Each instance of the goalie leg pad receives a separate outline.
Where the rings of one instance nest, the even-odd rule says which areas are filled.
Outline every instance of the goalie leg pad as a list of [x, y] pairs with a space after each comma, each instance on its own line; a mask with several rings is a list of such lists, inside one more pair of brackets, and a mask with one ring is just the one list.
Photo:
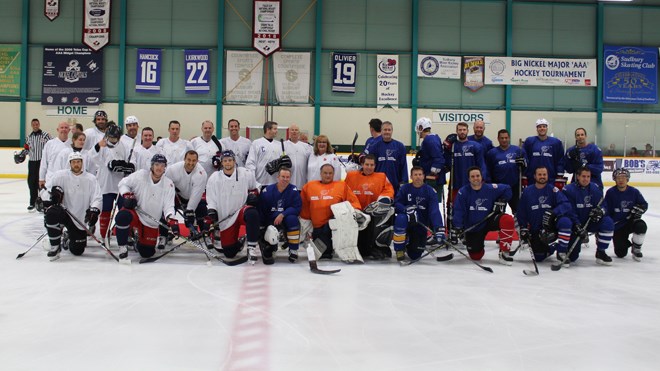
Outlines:
[[357, 242], [359, 229], [358, 224], [355, 220], [354, 215], [355, 211], [348, 201], [345, 201], [337, 204], [331, 205], [331, 209], [335, 218], [329, 221], [329, 226], [332, 232], [333, 247], [339, 257], [342, 261], [351, 263], [357, 260], [363, 263], [363, 259], [357, 247]]
[[300, 218], [299, 219], [300, 231], [301, 241], [305, 241], [307, 239], [308, 235], [312, 233], [314, 228], [313, 227], [311, 220]]

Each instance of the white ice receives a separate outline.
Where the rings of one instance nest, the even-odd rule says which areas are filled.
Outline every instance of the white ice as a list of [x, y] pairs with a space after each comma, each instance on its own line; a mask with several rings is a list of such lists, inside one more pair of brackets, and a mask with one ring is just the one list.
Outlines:
[[353, 265], [321, 261], [321, 268], [341, 268], [341, 272], [332, 276], [310, 274], [304, 254], [298, 263], [290, 264], [282, 252], [275, 265], [207, 266], [205, 256], [191, 248], [183, 248], [152, 264], [138, 264], [139, 256], [131, 252], [132, 266], [123, 266], [108, 257], [94, 242], [80, 258], [64, 251], [60, 260], [50, 263], [40, 244], [20, 260], [16, 260], [44, 231], [42, 214], [26, 212], [28, 190], [24, 180], [0, 179], [0, 273], [0, 370], [449, 370], [660, 370], [660, 234], [658, 230], [660, 195], [659, 189], [641, 188], [651, 207], [645, 218], [649, 226], [643, 262], [615, 258], [611, 268], [595, 264], [593, 243], [570, 268], [552, 272], [548, 262], [539, 264], [541, 275], [527, 278], [521, 271], [532, 267], [528, 251], [517, 253], [513, 267], [498, 265], [494, 241], [489, 243], [483, 263], [495, 271], [488, 274], [457, 254], [453, 261], [440, 263], [430, 258], [405, 268], [392, 261]]

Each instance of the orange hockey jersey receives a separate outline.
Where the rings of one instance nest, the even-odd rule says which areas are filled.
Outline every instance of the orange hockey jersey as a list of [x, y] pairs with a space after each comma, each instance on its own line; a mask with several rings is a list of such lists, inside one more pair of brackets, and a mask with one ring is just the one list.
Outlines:
[[360, 205], [359, 201], [348, 186], [342, 181], [334, 181], [328, 184], [323, 184], [318, 180], [308, 182], [303, 188], [301, 194], [303, 204], [300, 216], [302, 218], [311, 220], [314, 228], [318, 228], [326, 224], [333, 215], [332, 211], [330, 207], [331, 205], [345, 201], [349, 201], [354, 208], [360, 210]]
[[363, 174], [361, 171], [351, 171], [347, 173], [345, 182], [353, 192], [360, 202], [362, 210], [371, 203], [378, 200], [379, 197], [384, 196], [394, 199], [394, 190], [392, 185], [387, 178], [385, 173], [379, 173], [375, 172], [368, 176]]

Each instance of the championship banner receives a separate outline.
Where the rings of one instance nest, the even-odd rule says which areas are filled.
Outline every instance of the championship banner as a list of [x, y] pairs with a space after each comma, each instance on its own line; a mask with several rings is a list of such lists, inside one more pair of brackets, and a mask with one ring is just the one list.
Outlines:
[[58, 17], [59, 16], [60, 8], [60, 4], [59, 0], [44, 0], [44, 13], [45, 17], [52, 21]]
[[85, 0], [84, 3], [83, 36], [83, 43], [96, 52], [109, 43], [110, 35], [110, 16], [111, 0]]
[[158, 49], [138, 49], [137, 54], [136, 79], [136, 92], [151, 93], [160, 93], [160, 75], [162, 60], [162, 50]]
[[640, 104], [658, 104], [657, 81], [657, 72], [658, 52], [657, 48], [637, 47], [604, 46], [603, 89], [603, 101], [613, 103]]
[[332, 92], [338, 92], [355, 93], [356, 89], [357, 53], [332, 52], [333, 73], [332, 78], [333, 83], [332, 88]]
[[210, 73], [209, 64], [210, 56], [208, 50], [184, 50], [185, 74], [185, 89], [186, 93], [202, 94], [210, 92]]
[[278, 52], [273, 55], [274, 82], [276, 95], [278, 102], [283, 103], [309, 103], [309, 95], [311, 68], [310, 59], [311, 61], [311, 53], [307, 52], [294, 53], [292, 52]]
[[102, 96], [103, 69], [102, 71], [103, 55], [101, 51], [95, 53], [87, 48], [78, 46], [70, 47], [43, 47], [42, 105], [57, 105], [80, 106], [100, 105]]
[[253, 5], [253, 48], [266, 57], [281, 49], [281, 4], [280, 0], [254, 0]]
[[418, 63], [417, 76], [420, 77], [441, 78], [450, 79], [461, 79], [461, 69], [462, 57], [431, 55], [424, 55], [420, 54], [418, 57]]
[[540, 58], [498, 57], [486, 57], [486, 67], [485, 80], [488, 85], [519, 85], [597, 87], [597, 59], [574, 59]]
[[397, 111], [399, 94], [398, 89], [398, 55], [377, 55], [377, 109], [379, 110], [388, 105]]
[[21, 45], [0, 45], [0, 96], [16, 97], [20, 97], [21, 60]]
[[257, 104], [261, 102], [262, 88], [263, 64], [264, 58], [260, 53], [253, 51], [226, 51], [226, 71], [225, 78], [226, 82], [225, 99], [226, 102], [254, 103]]
[[480, 57], [466, 56], [463, 60], [464, 82], [464, 86], [470, 90], [475, 92], [484, 86], [484, 57]]

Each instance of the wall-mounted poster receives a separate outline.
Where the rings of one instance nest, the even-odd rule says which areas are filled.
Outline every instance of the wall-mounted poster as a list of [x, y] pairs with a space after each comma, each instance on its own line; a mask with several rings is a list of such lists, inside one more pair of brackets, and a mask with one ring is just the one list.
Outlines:
[[613, 103], [642, 104], [658, 104], [657, 83], [658, 48], [615, 46], [605, 46], [604, 50], [603, 83], [603, 101]]
[[57, 105], [80, 106], [100, 105], [102, 96], [103, 74], [102, 66], [103, 58], [102, 51], [94, 52], [84, 46], [52, 47], [43, 47], [42, 105]]

